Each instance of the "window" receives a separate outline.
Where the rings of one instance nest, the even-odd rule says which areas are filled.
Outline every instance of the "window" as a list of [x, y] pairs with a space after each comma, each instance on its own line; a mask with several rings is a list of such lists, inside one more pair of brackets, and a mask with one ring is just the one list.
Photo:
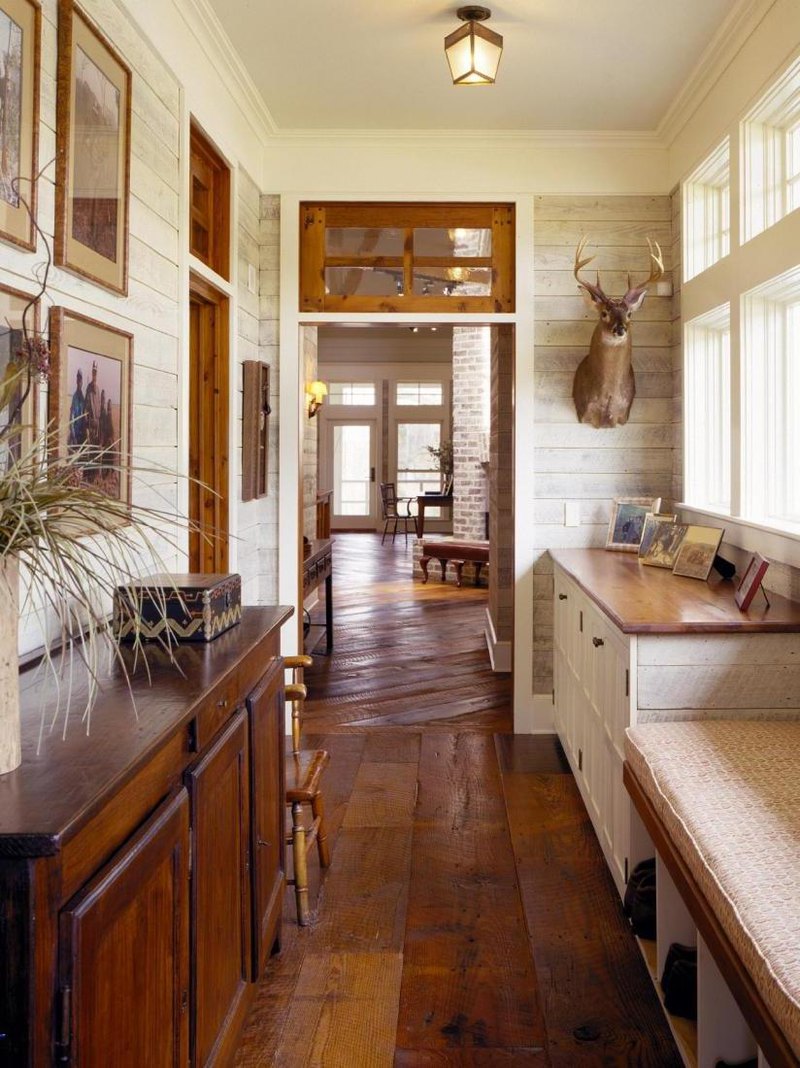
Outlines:
[[[423, 494], [426, 490], [437, 492], [441, 491], [441, 478], [437, 462], [428, 450], [428, 446], [438, 448], [441, 441], [441, 426], [440, 422], [430, 423], [405, 423], [397, 424], [397, 496], [412, 497]], [[439, 515], [439, 510], [432, 509], [426, 513], [434, 519]]]
[[190, 134], [190, 213], [191, 217], [190, 238], [190, 252], [223, 278], [229, 279], [230, 209], [230, 171], [226, 163], [193, 123]]
[[743, 120], [741, 129], [743, 176], [742, 227], [745, 242], [771, 226], [800, 205], [800, 60], [796, 60]]
[[352, 382], [329, 382], [328, 405], [359, 406], [374, 406], [376, 402], [376, 393], [375, 384], [371, 382], [362, 382], [358, 383]]
[[800, 360], [800, 267], [795, 269], [745, 294], [743, 298], [742, 403], [743, 449], [743, 486], [742, 513], [748, 519], [800, 525]]
[[306, 203], [301, 205], [301, 246], [300, 307], [301, 311], [436, 312], [510, 312], [514, 310], [514, 207], [508, 204]]
[[684, 280], [688, 281], [730, 253], [730, 152], [729, 139], [727, 138], [716, 150], [708, 156], [683, 184], [684, 272]]
[[443, 402], [443, 387], [441, 382], [398, 382], [396, 389], [396, 402], [398, 406], [441, 406]]
[[687, 500], [718, 511], [729, 512], [731, 507], [731, 432], [730, 313], [729, 306], [725, 305], [686, 324], [685, 339], [684, 393], [685, 397], [685, 479]]

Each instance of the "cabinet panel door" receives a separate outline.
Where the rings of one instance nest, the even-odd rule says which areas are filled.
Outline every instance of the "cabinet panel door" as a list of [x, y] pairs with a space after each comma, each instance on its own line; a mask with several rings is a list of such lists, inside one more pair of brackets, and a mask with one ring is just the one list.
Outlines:
[[165, 803], [96, 878], [60, 914], [60, 964], [62, 1001], [69, 1017], [69, 1036], [61, 1036], [70, 1051], [61, 1049], [70, 1064], [84, 1068], [95, 1066], [184, 1068], [189, 1058], [189, 808], [185, 789]]
[[282, 660], [278, 660], [247, 699], [249, 716], [252, 795], [252, 823], [253, 953], [252, 978], [256, 979], [263, 969], [279, 933], [285, 883], [284, 800], [284, 694]]
[[194, 973], [192, 1046], [194, 1063], [199, 1066], [212, 1062], [237, 1031], [250, 972], [251, 948], [249, 861], [249, 779], [247, 723], [245, 712], [240, 710], [198, 763], [187, 775], [192, 811], [193, 859], [192, 901], [192, 944]]

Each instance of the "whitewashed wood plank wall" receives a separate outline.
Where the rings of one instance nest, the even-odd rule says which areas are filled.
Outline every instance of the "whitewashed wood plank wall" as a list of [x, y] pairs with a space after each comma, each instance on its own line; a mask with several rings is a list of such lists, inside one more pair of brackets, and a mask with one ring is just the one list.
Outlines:
[[[552, 565], [547, 550], [556, 547], [598, 547], [604, 545], [613, 498], [624, 495], [651, 495], [671, 499], [674, 489], [675, 453], [673, 339], [676, 330], [671, 296], [648, 295], [633, 324], [636, 395], [627, 426], [599, 431], [578, 423], [571, 395], [575, 370], [587, 351], [596, 320], [581, 300], [572, 270], [577, 243], [585, 233], [596, 258], [590, 269], [600, 269], [604, 291], [619, 297], [627, 287], [627, 272], [645, 278], [650, 264], [646, 237], [659, 241], [664, 252], [668, 279], [673, 265], [673, 208], [670, 196], [538, 196], [535, 205], [535, 360], [534, 364], [535, 448], [532, 479], [535, 500], [534, 637], [533, 693], [546, 694], [552, 690]], [[580, 512], [580, 526], [565, 527], [566, 502], [575, 502]]]

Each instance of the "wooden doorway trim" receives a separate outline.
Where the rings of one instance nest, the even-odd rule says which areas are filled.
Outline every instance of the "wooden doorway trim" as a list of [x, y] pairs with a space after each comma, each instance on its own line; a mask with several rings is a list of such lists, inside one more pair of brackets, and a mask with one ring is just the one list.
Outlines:
[[196, 274], [190, 276], [190, 295], [189, 472], [192, 480], [189, 489], [189, 517], [202, 531], [190, 533], [189, 541], [189, 564], [191, 572], [210, 573], [227, 573], [229, 564], [229, 364], [229, 299]]

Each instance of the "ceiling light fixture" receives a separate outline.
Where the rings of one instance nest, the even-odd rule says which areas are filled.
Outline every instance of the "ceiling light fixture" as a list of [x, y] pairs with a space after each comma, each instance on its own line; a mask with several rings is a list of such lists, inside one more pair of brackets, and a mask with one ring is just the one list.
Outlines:
[[483, 85], [494, 84], [503, 47], [503, 37], [482, 24], [491, 17], [490, 9], [480, 6], [470, 5], [458, 8], [456, 15], [465, 23], [445, 38], [444, 46], [454, 85]]

